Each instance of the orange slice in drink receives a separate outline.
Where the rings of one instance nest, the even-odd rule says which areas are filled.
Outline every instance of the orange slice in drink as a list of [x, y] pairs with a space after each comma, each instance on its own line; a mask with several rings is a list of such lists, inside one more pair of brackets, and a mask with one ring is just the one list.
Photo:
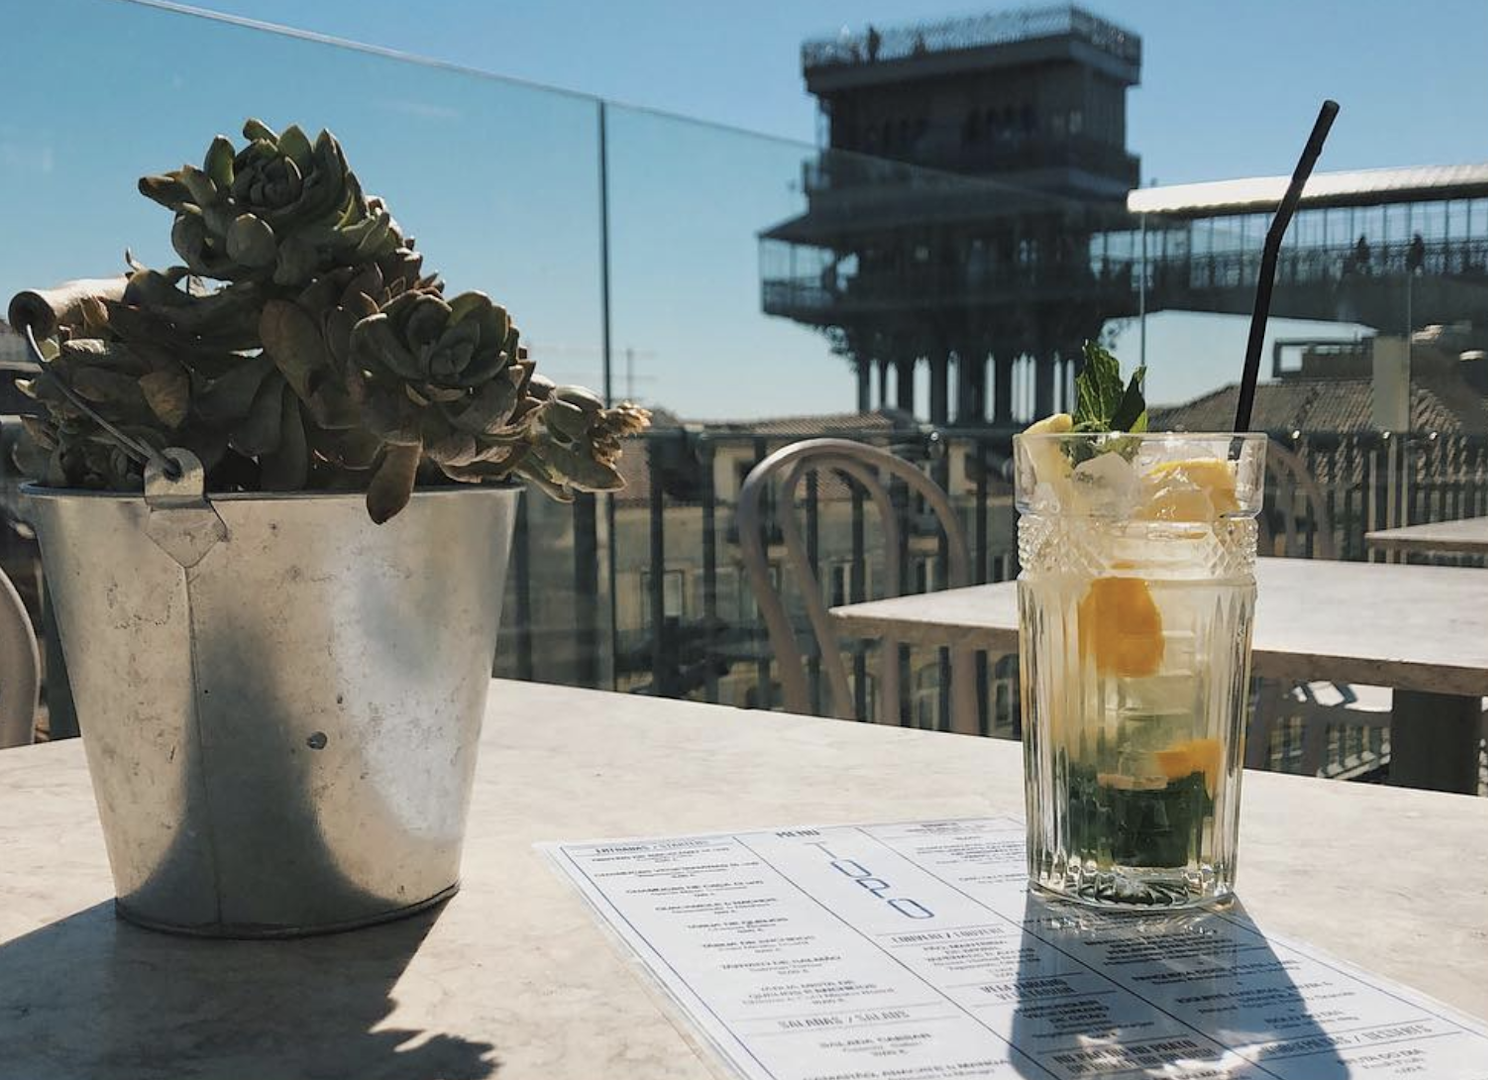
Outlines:
[[1123, 677], [1147, 677], [1157, 673], [1164, 653], [1161, 616], [1145, 580], [1133, 577], [1102, 577], [1092, 581], [1088, 592], [1079, 605], [1079, 646], [1082, 660], [1094, 663], [1098, 672]]
[[1222, 749], [1218, 739], [1204, 738], [1181, 742], [1165, 750], [1156, 752], [1155, 756], [1158, 767], [1169, 781], [1182, 780], [1196, 772], [1203, 773], [1207, 793], [1212, 799], [1222, 760]]
[[1186, 522], [1208, 522], [1226, 514], [1235, 513], [1239, 508], [1236, 492], [1236, 471], [1233, 463], [1217, 458], [1202, 458], [1159, 463], [1148, 470], [1144, 477], [1149, 493], [1147, 501], [1138, 514], [1148, 520]]

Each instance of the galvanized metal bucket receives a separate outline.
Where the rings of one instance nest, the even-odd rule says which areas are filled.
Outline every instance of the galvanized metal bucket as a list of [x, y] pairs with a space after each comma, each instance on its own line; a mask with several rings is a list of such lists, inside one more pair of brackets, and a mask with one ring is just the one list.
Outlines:
[[287, 936], [345, 929], [409, 915], [455, 892], [481, 723], [490, 680], [518, 488], [435, 489], [416, 493], [404, 511], [381, 527], [369, 522], [360, 493], [201, 495], [201, 475], [192, 458], [179, 481], [152, 476], [144, 496], [24, 488], [54, 603], [122, 917], [150, 927], [210, 936]]

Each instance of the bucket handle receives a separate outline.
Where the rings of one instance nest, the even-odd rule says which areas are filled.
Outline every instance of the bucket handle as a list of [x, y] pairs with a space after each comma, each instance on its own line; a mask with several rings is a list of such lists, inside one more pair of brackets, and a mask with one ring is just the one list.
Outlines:
[[205, 470], [199, 458], [186, 449], [173, 447], [160, 450], [127, 434], [99, 414], [70, 387], [49, 364], [39, 346], [32, 326], [28, 323], [22, 327], [29, 351], [28, 358], [69, 403], [97, 423], [129, 457], [143, 464], [145, 500], [148, 508], [147, 535], [185, 570], [195, 566], [218, 543], [228, 538], [227, 527], [205, 496]]
[[154, 466], [172, 478], [179, 478], [180, 466], [168, 454], [128, 435], [91, 407], [51, 366], [40, 349], [32, 325], [26, 323], [21, 326], [28, 348], [27, 359], [72, 406], [97, 423], [128, 457], [142, 464]]
[[227, 527], [205, 495], [205, 470], [200, 460], [192, 452], [176, 447], [168, 447], [160, 453], [166, 462], [148, 461], [144, 471], [144, 496], [148, 511], [146, 532], [154, 542], [183, 568], [188, 569], [199, 563], [216, 544], [229, 538]]

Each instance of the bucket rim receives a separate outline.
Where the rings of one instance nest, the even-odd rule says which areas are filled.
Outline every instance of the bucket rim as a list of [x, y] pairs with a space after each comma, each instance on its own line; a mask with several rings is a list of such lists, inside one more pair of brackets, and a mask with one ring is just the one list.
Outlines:
[[[367, 492], [360, 490], [331, 491], [319, 490], [287, 492], [252, 491], [205, 493], [207, 502], [364, 502]], [[144, 503], [143, 492], [130, 492], [54, 487], [34, 481], [25, 481], [17, 487], [23, 497], [38, 500], [81, 500]], [[444, 485], [414, 489], [410, 499], [422, 502], [482, 494], [491, 496], [519, 494], [527, 489], [523, 482], [503, 481], [492, 483]]]

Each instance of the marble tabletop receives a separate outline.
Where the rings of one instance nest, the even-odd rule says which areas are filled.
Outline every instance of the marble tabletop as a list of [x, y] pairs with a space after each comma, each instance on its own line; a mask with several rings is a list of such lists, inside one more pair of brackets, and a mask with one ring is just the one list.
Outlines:
[[1398, 551], [1439, 554], [1488, 554], [1488, 516], [1451, 521], [1446, 521], [1368, 532], [1364, 537], [1371, 548], [1382, 551]]
[[[1400, 690], [1471, 696], [1488, 696], [1488, 569], [1290, 559], [1260, 558], [1257, 567], [1258, 598], [1253, 635], [1253, 671], [1257, 676], [1302, 682], [1316, 680], [1388, 686]], [[830, 612], [845, 633], [862, 637], [896, 636], [906, 642], [925, 645], [957, 644], [1000, 652], [1018, 651], [1017, 583], [1006, 582], [837, 607]]]
[[[285, 1080], [289, 1078], [562, 1080], [704, 1078], [722, 1076], [599, 928], [582, 901], [532, 847], [537, 841], [779, 826], [1021, 813], [1021, 751], [1016, 743], [529, 684], [499, 682], [493, 685], [465, 855], [463, 891], [443, 908], [405, 922], [328, 937], [280, 942], [219, 942], [171, 937], [118, 922], [81, 746], [74, 742], [0, 751], [0, 1074], [20, 1080]], [[1488, 860], [1474, 857], [1488, 836], [1488, 800], [1255, 773], [1245, 777], [1240, 893], [1249, 913], [1266, 929], [1298, 937], [1473, 1014], [1488, 1018]]]

